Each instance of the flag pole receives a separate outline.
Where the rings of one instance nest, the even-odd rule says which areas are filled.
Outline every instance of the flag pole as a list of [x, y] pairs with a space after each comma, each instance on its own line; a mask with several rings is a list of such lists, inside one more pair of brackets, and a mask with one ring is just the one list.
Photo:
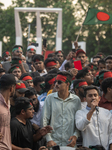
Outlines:
[[[79, 32], [77, 36], [76, 41], [77, 42], [81, 31], [83, 26], [83, 24], [86, 18], [87, 14], [88, 11], [87, 10], [85, 18], [80, 28]], [[89, 10], [89, 9], [88, 8], [88, 10]]]

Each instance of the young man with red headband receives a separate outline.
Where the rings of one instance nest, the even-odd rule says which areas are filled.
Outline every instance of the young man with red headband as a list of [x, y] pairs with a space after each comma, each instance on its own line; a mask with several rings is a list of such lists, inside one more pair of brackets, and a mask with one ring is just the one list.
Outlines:
[[62, 64], [64, 60], [64, 55], [63, 51], [60, 50], [55, 52], [55, 57], [59, 59], [60, 63]]
[[45, 99], [49, 90], [53, 90], [54, 86], [55, 78], [57, 74], [48, 74], [45, 78], [45, 83], [41, 85], [42, 89], [41, 93], [42, 91], [42, 93], [38, 98], [39, 101], [41, 106], [43, 107], [44, 105]]
[[47, 71], [48, 72], [53, 69], [56, 68], [57, 68], [57, 64], [55, 59], [47, 58], [44, 63], [45, 67]]
[[81, 102], [81, 106], [83, 110], [84, 107], [85, 109], [87, 105], [87, 101], [86, 103], [84, 93], [84, 88], [88, 86], [87, 82], [85, 80], [81, 79], [76, 79], [76, 81], [75, 79], [73, 83], [73, 87], [75, 94], [80, 98]]
[[45, 101], [43, 110], [42, 125], [44, 126], [49, 125], [53, 127], [53, 129], [52, 133], [46, 135], [47, 145], [47, 147], [51, 147], [56, 145], [65, 146], [75, 147], [76, 145], [76, 140], [78, 136], [78, 132], [76, 128], [75, 127], [75, 112], [81, 108], [81, 104], [80, 100], [76, 95], [69, 93], [69, 89], [72, 78], [72, 75], [68, 72], [64, 71], [60, 71], [57, 76], [55, 82], [55, 87], [58, 92], [53, 93], [48, 95]]
[[21, 81], [20, 80], [16, 81], [15, 95], [14, 93], [13, 97], [10, 98], [10, 102], [11, 106], [10, 109], [11, 114], [11, 118], [14, 118], [16, 116], [15, 109], [15, 99], [19, 97], [24, 97], [25, 96], [25, 92], [29, 91], [26, 87], [24, 83]]
[[29, 86], [34, 87], [33, 83], [33, 79], [29, 73], [25, 73], [21, 75], [23, 76], [19, 77], [21, 78], [19, 79], [27, 82]]

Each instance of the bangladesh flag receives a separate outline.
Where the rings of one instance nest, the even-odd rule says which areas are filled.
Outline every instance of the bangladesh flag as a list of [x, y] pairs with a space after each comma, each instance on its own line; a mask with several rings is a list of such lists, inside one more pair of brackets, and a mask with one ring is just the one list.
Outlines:
[[91, 8], [90, 7], [87, 13], [87, 15], [83, 24], [84, 25], [88, 25], [103, 24], [112, 24], [112, 14], [106, 13], [106, 12]]

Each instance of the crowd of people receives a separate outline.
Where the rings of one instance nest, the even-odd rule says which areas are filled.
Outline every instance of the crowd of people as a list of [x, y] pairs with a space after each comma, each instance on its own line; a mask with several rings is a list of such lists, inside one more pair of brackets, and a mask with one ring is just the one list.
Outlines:
[[[52, 53], [45, 59], [46, 48], [43, 46], [43, 55], [36, 54], [36, 48], [34, 43], [29, 44], [26, 51], [26, 56], [23, 55], [23, 47], [20, 45], [15, 45], [12, 49], [12, 54], [8, 51], [3, 52], [0, 63], [0, 150], [46, 150], [49, 148], [59, 146], [65, 146], [80, 149], [112, 150], [112, 55], [106, 56], [100, 52], [93, 56], [90, 62], [85, 51], [78, 47], [78, 43], [74, 41], [75, 48], [70, 51], [67, 56], [64, 56], [64, 52], [61, 50]], [[81, 69], [75, 66], [76, 62], [81, 62]]]

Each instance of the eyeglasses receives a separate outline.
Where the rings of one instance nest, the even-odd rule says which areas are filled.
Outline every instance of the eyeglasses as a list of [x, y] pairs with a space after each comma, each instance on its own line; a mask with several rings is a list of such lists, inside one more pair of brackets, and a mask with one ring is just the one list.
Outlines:
[[61, 80], [56, 80], [54, 83], [55, 85], [56, 81], [59, 85], [63, 83]]
[[21, 52], [18, 50], [15, 52], [22, 54], [24, 53], [22, 52]]

